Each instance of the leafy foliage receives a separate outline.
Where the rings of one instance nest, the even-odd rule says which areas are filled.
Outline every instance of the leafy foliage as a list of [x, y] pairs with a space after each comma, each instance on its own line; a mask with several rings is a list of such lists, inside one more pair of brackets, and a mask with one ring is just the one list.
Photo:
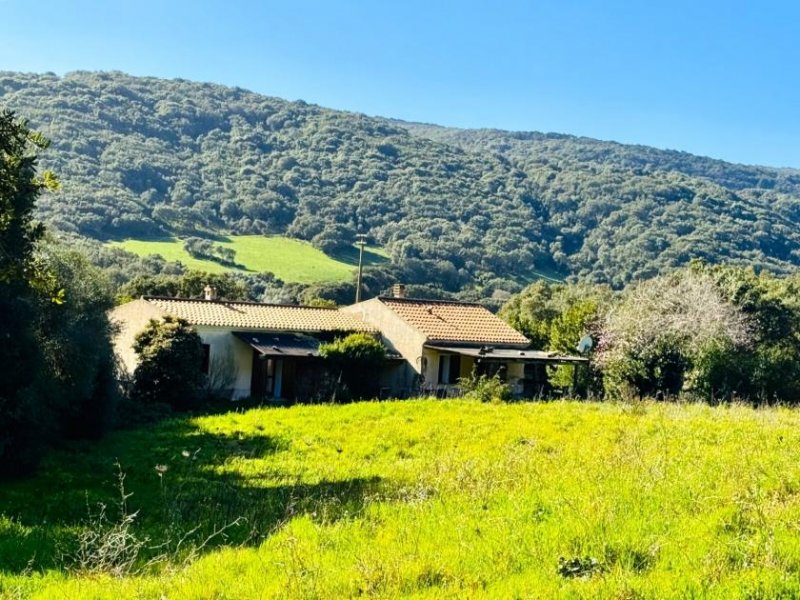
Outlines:
[[[600, 315], [613, 302], [614, 294], [606, 285], [560, 284], [538, 281], [510, 298], [500, 310], [499, 316], [531, 339], [534, 348], [553, 351], [560, 354], [573, 355], [577, 353], [577, 345], [584, 336], [591, 335], [595, 340], [599, 335]], [[569, 365], [550, 367], [549, 383], [561, 389], [573, 388], [575, 394], [602, 393], [601, 375], [594, 365], [574, 371], [576, 367]]]
[[524, 172], [549, 226], [545, 229], [549, 253], [558, 269], [587, 281], [608, 283], [619, 288], [632, 281], [642, 280], [689, 263], [694, 258], [752, 266], [786, 274], [800, 263], [798, 230], [791, 224], [800, 221], [800, 170], [738, 165], [685, 153], [556, 134], [486, 130], [462, 130], [400, 122], [415, 136], [457, 146], [471, 153], [499, 155]]
[[338, 382], [343, 385], [338, 387], [335, 397], [339, 400], [358, 399], [377, 396], [379, 376], [385, 357], [385, 349], [382, 343], [374, 337], [365, 333], [354, 333], [345, 337], [336, 339], [332, 342], [320, 344], [319, 353], [333, 368], [338, 374]]
[[800, 397], [800, 305], [799, 301], [800, 281], [797, 276], [779, 278], [730, 267], [694, 264], [694, 270], [708, 275], [713, 279], [724, 297], [741, 311], [750, 321], [755, 347], [750, 351], [728, 353], [714, 361], [707, 363], [714, 386], [705, 396], [727, 398], [739, 396], [765, 402], [797, 402]]
[[[120, 299], [125, 301], [147, 295], [189, 298], [203, 298], [205, 286], [209, 285], [215, 288], [219, 299], [224, 300], [250, 300], [251, 286], [244, 282], [249, 278], [238, 277], [231, 274], [212, 274], [199, 271], [189, 271], [181, 275], [143, 275], [133, 278], [120, 288]], [[261, 279], [265, 285], [269, 285], [274, 279], [267, 273]]]
[[586, 334], [593, 338], [589, 369], [578, 369], [576, 382], [571, 365], [550, 369], [550, 384], [566, 389], [577, 383], [579, 393], [605, 394], [612, 398], [635, 396], [667, 397], [682, 394], [712, 402], [746, 400], [755, 403], [796, 403], [800, 397], [800, 280], [797, 276], [779, 277], [742, 268], [694, 262], [688, 267], [614, 292], [600, 285], [534, 283], [512, 298], [501, 308], [500, 315], [534, 341], [535, 347], [574, 355], [578, 341]]
[[139, 357], [139, 363], [134, 373], [133, 385], [130, 393], [132, 401], [147, 404], [165, 403], [178, 410], [184, 410], [197, 406], [201, 399], [201, 390], [205, 379], [201, 370], [202, 360], [202, 348], [200, 336], [185, 320], [165, 315], [160, 321], [151, 320], [142, 332], [136, 336], [133, 348]]
[[38, 213], [59, 230], [99, 239], [175, 235], [202, 237], [221, 233], [284, 234], [310, 241], [331, 254], [347, 249], [356, 231], [366, 232], [389, 252], [393, 264], [373, 270], [365, 291], [374, 295], [398, 280], [429, 287], [430, 292], [486, 300], [498, 307], [520, 284], [544, 274], [607, 283], [617, 288], [689, 263], [695, 257], [787, 273], [800, 263], [800, 233], [792, 224], [800, 221], [800, 171], [734, 165], [686, 154], [550, 134], [457, 130], [365, 117], [214, 85], [133, 77], [117, 73], [75, 72], [65, 76], [0, 73], [0, 102], [23, 112], [54, 141], [46, 165], [57, 170], [65, 182], [59, 197], [41, 201]]
[[629, 395], [632, 391], [640, 396], [677, 395], [683, 388], [686, 376], [697, 360], [710, 350], [715, 352], [750, 348], [752, 340], [750, 325], [746, 317], [733, 305], [725, 300], [711, 278], [700, 273], [683, 272], [641, 283], [628, 290], [619, 304], [611, 308], [605, 316], [602, 334], [598, 344], [599, 350], [598, 361], [603, 370], [607, 389], [614, 394]]
[[111, 305], [110, 290], [103, 277], [76, 254], [41, 240], [45, 230], [33, 220], [34, 204], [43, 190], [57, 187], [51, 174], [37, 176], [38, 153], [48, 146], [46, 140], [9, 112], [0, 113], [0, 475], [25, 473], [34, 468], [45, 448], [65, 435], [77, 437], [96, 437], [107, 427], [114, 402], [114, 372], [110, 349], [110, 327], [105, 312]]
[[510, 387], [502, 381], [498, 375], [490, 377], [484, 374], [479, 376], [474, 373], [469, 377], [459, 378], [458, 384], [466, 398], [483, 402], [509, 402], [512, 398], [512, 392]]
[[98, 439], [113, 426], [118, 398], [115, 364], [111, 340], [113, 329], [106, 313], [113, 307], [113, 291], [110, 282], [77, 251], [52, 242], [40, 244], [36, 256], [37, 262], [64, 288], [63, 301], [54, 303], [49, 297], [40, 297], [33, 318], [37, 331], [37, 338], [49, 376], [46, 388], [50, 402], [58, 402], [59, 408], [58, 429], [69, 437]]
[[183, 245], [184, 249], [192, 256], [196, 258], [212, 260], [225, 266], [236, 267], [235, 258], [236, 254], [235, 250], [214, 243], [210, 240], [197, 237], [190, 237], [184, 240]]

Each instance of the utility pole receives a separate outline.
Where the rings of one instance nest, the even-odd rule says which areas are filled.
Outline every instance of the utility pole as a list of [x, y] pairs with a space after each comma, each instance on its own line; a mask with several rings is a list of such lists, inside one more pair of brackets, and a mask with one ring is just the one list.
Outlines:
[[356, 243], [359, 247], [359, 258], [355, 302], [358, 303], [361, 301], [362, 275], [363, 269], [363, 253], [367, 235], [359, 232], [356, 236]]

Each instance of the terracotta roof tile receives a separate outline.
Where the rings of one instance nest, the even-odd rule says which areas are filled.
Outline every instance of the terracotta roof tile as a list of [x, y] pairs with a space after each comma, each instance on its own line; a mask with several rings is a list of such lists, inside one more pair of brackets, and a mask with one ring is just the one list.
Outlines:
[[480, 304], [429, 300], [406, 299], [382, 297], [380, 301], [413, 327], [427, 336], [429, 341], [442, 341], [462, 343], [501, 344], [526, 345], [531, 342], [525, 337]]
[[144, 299], [170, 315], [185, 319], [194, 325], [214, 326], [247, 329], [261, 329], [277, 331], [306, 331], [310, 332], [335, 331], [347, 332], [352, 331], [377, 332], [377, 330], [360, 319], [355, 315], [335, 309], [289, 305], [282, 305], [241, 302], [213, 301], [158, 297], [144, 297]]

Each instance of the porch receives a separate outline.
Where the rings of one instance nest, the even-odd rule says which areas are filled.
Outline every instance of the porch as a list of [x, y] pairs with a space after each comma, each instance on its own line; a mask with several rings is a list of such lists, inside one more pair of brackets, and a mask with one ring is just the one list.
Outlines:
[[510, 387], [514, 398], [531, 398], [548, 396], [553, 393], [549, 370], [560, 365], [573, 365], [573, 390], [579, 369], [588, 367], [588, 358], [564, 355], [552, 352], [512, 348], [498, 348], [490, 346], [463, 346], [426, 344], [424, 348], [422, 382], [420, 386], [420, 393], [442, 398], [462, 396], [463, 392], [458, 384], [459, 379], [469, 377], [473, 375], [491, 377], [496, 376]]

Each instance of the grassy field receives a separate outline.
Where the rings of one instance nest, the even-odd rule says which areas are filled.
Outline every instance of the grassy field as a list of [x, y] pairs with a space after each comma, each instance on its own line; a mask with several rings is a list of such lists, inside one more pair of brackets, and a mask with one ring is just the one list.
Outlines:
[[[265, 409], [170, 421], [153, 428], [121, 432], [101, 442], [73, 445], [51, 454], [38, 477], [0, 487], [0, 593], [10, 597], [61, 598], [335, 598], [352, 596], [435, 598], [791, 598], [800, 597], [800, 414], [786, 409], [712, 408], [692, 405], [549, 403], [491, 405], [457, 401], [417, 401]], [[111, 551], [97, 540], [85, 543], [83, 567], [75, 566], [76, 536], [99, 501], [113, 502], [117, 460], [126, 475], [127, 512], [137, 511], [131, 534], [151, 538], [138, 556], [138, 567], [114, 577], [100, 559]], [[166, 552], [167, 558], [143, 568], [147, 558]], [[237, 523], [202, 545], [207, 536], [231, 523]]]
[[[333, 257], [327, 255], [306, 242], [279, 236], [240, 235], [224, 238], [215, 243], [236, 250], [236, 262], [245, 269], [233, 269], [212, 261], [193, 258], [184, 249], [181, 240], [174, 238], [163, 240], [138, 240], [132, 239], [108, 243], [141, 256], [156, 254], [170, 261], [179, 261], [189, 268], [214, 273], [229, 271], [271, 272], [286, 282], [308, 283], [350, 280], [357, 264], [358, 250], [354, 247]], [[365, 253], [365, 264], [370, 265], [386, 262], [386, 254], [379, 248], [366, 248]]]

